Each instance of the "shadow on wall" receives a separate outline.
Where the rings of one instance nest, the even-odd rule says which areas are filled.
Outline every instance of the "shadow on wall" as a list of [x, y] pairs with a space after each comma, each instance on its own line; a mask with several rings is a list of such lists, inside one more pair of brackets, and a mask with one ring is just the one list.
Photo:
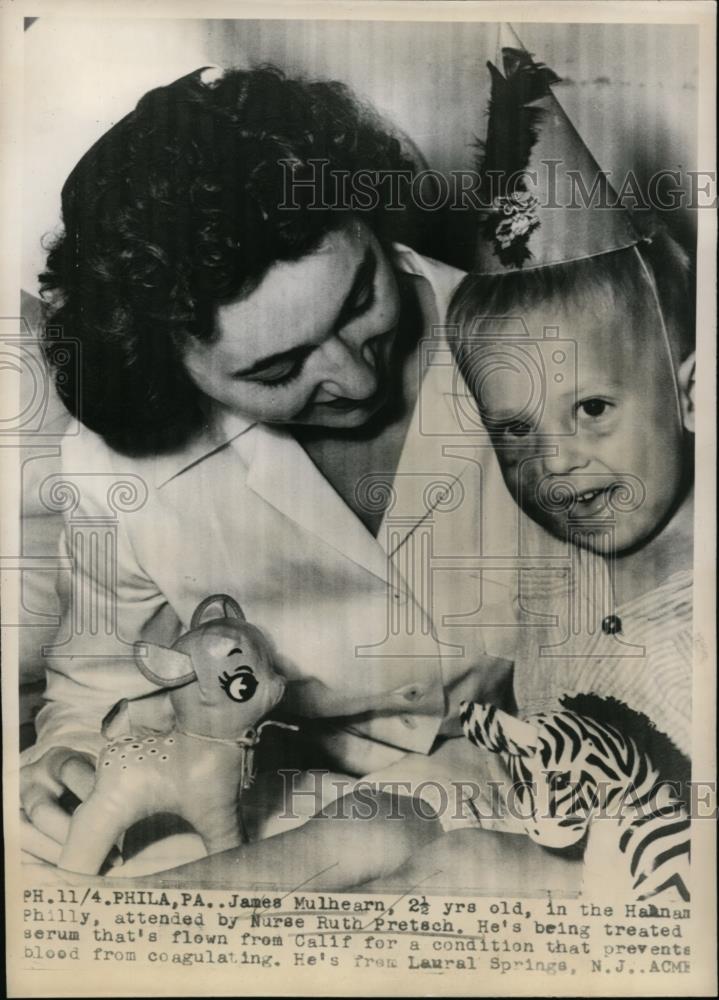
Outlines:
[[[411, 137], [428, 165], [443, 173], [476, 167], [476, 140], [484, 138], [489, 87], [488, 60], [497, 61], [498, 25], [489, 23], [401, 23], [374, 21], [218, 21], [212, 38], [225, 65], [240, 51], [250, 63], [272, 61], [289, 72], [342, 79]], [[689, 193], [686, 171], [696, 169], [697, 123], [697, 32], [696, 27], [640, 24], [530, 24], [514, 25], [526, 47], [564, 79], [555, 92], [600, 165], [616, 181], [633, 168], [643, 184], [657, 169], [683, 170], [682, 189]], [[469, 211], [423, 212], [414, 246], [459, 267], [467, 267], [472, 257], [475, 221]], [[694, 251], [697, 222], [686, 209], [662, 213], [674, 235]]]
[[[60, 186], [79, 156], [148, 89], [210, 62], [232, 67], [272, 62], [291, 74], [341, 79], [410, 137], [425, 164], [445, 174], [475, 167], [475, 139], [484, 137], [489, 84], [486, 62], [497, 57], [498, 27], [492, 23], [286, 20], [124, 20], [28, 18], [26, 85], [31, 98], [27, 107], [24, 285], [36, 292], [35, 276], [42, 265], [41, 237], [57, 225]], [[615, 180], [633, 168], [644, 183], [658, 169], [683, 171], [682, 187], [688, 191], [686, 171], [696, 169], [697, 119], [697, 32], [695, 27], [641, 24], [526, 24], [516, 26], [525, 46], [563, 78], [555, 93], [603, 169]], [[462, 267], [471, 260], [475, 224], [470, 211], [424, 211], [417, 217], [397, 212], [397, 236], [420, 250]], [[695, 245], [696, 221], [685, 208], [663, 213], [673, 233], [692, 251]]]

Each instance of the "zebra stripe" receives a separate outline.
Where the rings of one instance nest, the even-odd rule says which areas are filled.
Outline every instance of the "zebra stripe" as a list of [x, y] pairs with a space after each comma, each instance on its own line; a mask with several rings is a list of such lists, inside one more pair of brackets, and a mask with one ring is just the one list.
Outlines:
[[[523, 818], [527, 834], [540, 845], [559, 847], [579, 842], [589, 826], [587, 853], [592, 849], [594, 825], [602, 823], [602, 849], [606, 848], [608, 833], [638, 900], [672, 891], [687, 901], [690, 845], [690, 820], [682, 804], [673, 797], [646, 753], [640, 752], [634, 742], [614, 727], [566, 710], [529, 717], [524, 724], [534, 736], [533, 742], [521, 747], [504, 729], [510, 722], [521, 736], [515, 720], [492, 706], [468, 706], [462, 715], [465, 731], [472, 742], [500, 753], [510, 773], [520, 801], [530, 804], [531, 816]], [[612, 866], [610, 858], [601, 858], [602, 866]], [[540, 801], [546, 805], [546, 815], [540, 814]]]

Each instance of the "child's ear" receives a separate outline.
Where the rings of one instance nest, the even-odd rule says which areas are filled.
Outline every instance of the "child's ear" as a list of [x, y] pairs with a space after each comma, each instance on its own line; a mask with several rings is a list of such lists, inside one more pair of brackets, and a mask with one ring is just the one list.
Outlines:
[[693, 351], [682, 363], [679, 368], [678, 377], [680, 397], [684, 428], [694, 434], [695, 428], [695, 355]]

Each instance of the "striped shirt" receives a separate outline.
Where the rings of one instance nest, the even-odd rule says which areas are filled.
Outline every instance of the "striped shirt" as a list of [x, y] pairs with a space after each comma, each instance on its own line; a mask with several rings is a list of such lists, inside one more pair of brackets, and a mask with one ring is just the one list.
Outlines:
[[676, 571], [658, 587], [615, 608], [611, 583], [605, 560], [577, 548], [570, 567], [559, 569], [532, 569], [522, 571], [516, 606], [519, 620], [524, 626], [515, 665], [515, 694], [521, 716], [558, 709], [561, 696], [588, 693], [619, 699], [631, 708], [647, 715], [688, 757], [691, 753], [692, 615], [693, 573], [689, 570]]

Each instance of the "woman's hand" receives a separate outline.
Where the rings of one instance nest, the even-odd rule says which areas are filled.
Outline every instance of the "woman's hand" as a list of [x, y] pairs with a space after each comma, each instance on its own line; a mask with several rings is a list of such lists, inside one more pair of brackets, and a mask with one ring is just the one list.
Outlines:
[[68, 790], [83, 801], [92, 790], [95, 780], [95, 763], [91, 755], [62, 746], [52, 748], [35, 761], [21, 768], [20, 773], [21, 824], [23, 849], [38, 858], [56, 865], [67, 837], [71, 816], [60, 805], [60, 798]]
[[421, 684], [412, 682], [403, 685], [397, 688], [371, 692], [360, 692], [343, 689], [331, 688], [318, 678], [292, 681], [288, 683], [281, 707], [290, 714], [308, 718], [334, 718], [359, 715], [368, 712], [409, 712], [420, 700], [423, 693]]

